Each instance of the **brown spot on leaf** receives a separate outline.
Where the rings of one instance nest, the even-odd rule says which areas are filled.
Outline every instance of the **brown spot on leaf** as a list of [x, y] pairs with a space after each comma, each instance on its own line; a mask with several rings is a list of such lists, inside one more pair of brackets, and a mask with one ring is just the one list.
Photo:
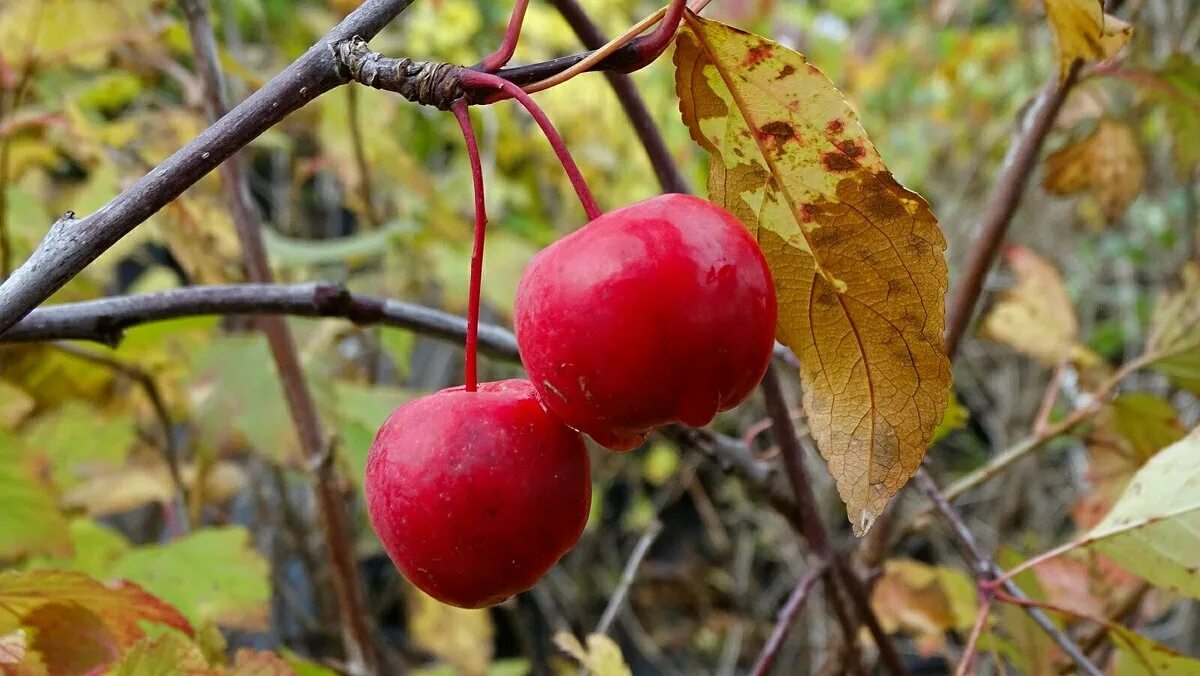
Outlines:
[[796, 72], [796, 70], [791, 64], [786, 64], [777, 75], [775, 79], [780, 80], [786, 78]]
[[835, 293], [829, 290], [826, 290], [819, 293], [816, 298], [817, 303], [822, 306], [827, 307], [833, 306], [837, 303], [837, 299]]
[[855, 169], [858, 165], [851, 159], [841, 152], [828, 152], [822, 154], [822, 162], [827, 170], [837, 172], [846, 172]]
[[914, 234], [910, 233], [907, 237], [907, 247], [910, 252], [917, 256], [923, 256], [931, 252], [932, 247], [929, 242]]
[[760, 130], [760, 138], [766, 138], [767, 136], [774, 137], [777, 143], [781, 143], [793, 137], [795, 133], [792, 125], [785, 121], [773, 121], [763, 125]]
[[807, 223], [814, 221], [813, 205], [808, 203], [802, 203], [799, 208], [799, 217], [802, 222]]
[[839, 135], [843, 132], [845, 127], [844, 122], [840, 119], [833, 119], [828, 122], [826, 130], [829, 135], [835, 136]]
[[856, 159], [865, 156], [865, 150], [862, 144], [852, 139], [845, 139], [837, 145], [848, 157]]
[[749, 49], [746, 57], [742, 63], [743, 67], [751, 68], [761, 63], [771, 57], [774, 52], [774, 45], [764, 42]]

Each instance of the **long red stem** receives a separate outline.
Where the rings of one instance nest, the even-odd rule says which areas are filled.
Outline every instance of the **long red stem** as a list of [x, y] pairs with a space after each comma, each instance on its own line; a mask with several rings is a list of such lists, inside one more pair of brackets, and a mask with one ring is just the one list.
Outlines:
[[470, 263], [470, 273], [466, 340], [465, 351], [465, 391], [474, 392], [477, 388], [477, 367], [478, 333], [483, 260], [487, 219], [481, 161], [476, 136], [473, 129], [466, 99], [459, 99], [451, 107], [453, 114], [458, 122], [464, 138], [471, 167], [474, 198], [475, 219], [473, 248]]
[[[637, 49], [640, 54], [638, 61], [630, 70], [637, 70], [657, 59], [672, 41], [684, 16], [684, 12], [687, 7], [687, 0], [672, 0], [668, 6], [666, 13], [656, 29], [648, 35], [640, 38], [636, 41]], [[698, 6], [701, 8], [708, 3], [704, 2]]]
[[482, 60], [475, 68], [487, 73], [494, 73], [508, 63], [515, 51], [529, 0], [516, 0], [502, 43], [495, 52]]
[[524, 90], [511, 82], [489, 73], [467, 70], [462, 73], [461, 80], [465, 86], [491, 87], [510, 95], [523, 105], [539, 126], [549, 142], [563, 167], [590, 221], [601, 215], [601, 210], [563, 140], [543, 111]]

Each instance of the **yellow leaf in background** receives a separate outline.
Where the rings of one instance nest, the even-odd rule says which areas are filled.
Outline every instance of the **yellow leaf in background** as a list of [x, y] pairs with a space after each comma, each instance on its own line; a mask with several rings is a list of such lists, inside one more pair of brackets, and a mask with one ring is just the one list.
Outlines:
[[586, 649], [573, 634], [567, 631], [560, 631], [554, 635], [554, 643], [563, 651], [579, 662], [582, 666], [596, 676], [630, 676], [631, 672], [625, 661], [618, 645], [606, 635], [593, 633], [587, 636], [587, 644]]
[[885, 631], [889, 633], [903, 632], [913, 635], [922, 654], [931, 655], [946, 648], [945, 633], [952, 630], [969, 631], [974, 623], [978, 604], [973, 582], [961, 571], [906, 559], [892, 559], [885, 562], [883, 573], [873, 588], [871, 603]]
[[1097, 367], [1101, 361], [1099, 356], [1076, 341], [1078, 329], [1074, 308], [1061, 277], [1053, 265], [1027, 248], [1019, 245], [1009, 245], [1005, 251], [1005, 259], [1016, 277], [1017, 285], [1004, 293], [984, 318], [980, 330], [980, 336], [1002, 343], [1049, 366], [1055, 366], [1065, 358], [1082, 370]]
[[15, 344], [0, 346], [0, 379], [18, 388], [31, 398], [38, 408], [53, 408], [69, 400], [102, 401], [110, 391], [113, 381], [112, 369], [84, 362], [46, 344]]
[[51, 484], [44, 479], [28, 459], [22, 456], [18, 442], [0, 431], [0, 561], [11, 561], [38, 554], [67, 554], [72, 550], [67, 521], [58, 508], [56, 492]]
[[[63, 495], [63, 505], [66, 509], [83, 511], [94, 517], [122, 513], [150, 502], [165, 504], [174, 499], [176, 490], [166, 466], [133, 466], [91, 475], [83, 483]], [[221, 462], [205, 471], [202, 495], [206, 504], [222, 504], [247, 485], [248, 479], [241, 467], [229, 462]], [[194, 493], [197, 489], [195, 466], [186, 466], [181, 471], [183, 481]]]
[[167, 205], [159, 222], [159, 228], [167, 246], [193, 283], [202, 284], [214, 284], [234, 282], [241, 279], [241, 249], [231, 214], [225, 204], [209, 199], [192, 199], [181, 197]]
[[1140, 192], [1145, 175], [1145, 164], [1136, 134], [1133, 129], [1124, 123], [1110, 118], [1102, 118], [1092, 133], [1084, 139], [1061, 148], [1045, 159], [1043, 185], [1048, 192], [1059, 195], [1067, 195], [1089, 191], [1096, 197], [1105, 216], [1110, 222], [1120, 217]]
[[1088, 61], [1100, 61], [1113, 57], [1132, 37], [1132, 28], [1129, 24], [1104, 13], [1102, 0], [1045, 0], [1046, 13], [1053, 29], [1059, 63], [1060, 82], [1064, 79], [1072, 63], [1077, 59]]
[[1112, 676], [1193, 676], [1200, 673], [1200, 659], [1183, 655], [1165, 646], [1117, 624], [1109, 629], [1115, 651], [1111, 672]]
[[1200, 263], [1188, 262], [1181, 271], [1182, 286], [1176, 291], [1166, 293], [1158, 300], [1151, 322], [1147, 344], [1147, 352], [1155, 356], [1153, 367], [1170, 377], [1175, 383], [1196, 393], [1200, 393]]
[[849, 104], [827, 78], [798, 53], [760, 37], [689, 13], [676, 43], [676, 86], [683, 118], [695, 141], [711, 154], [708, 198], [737, 215], [756, 237], [771, 267], [779, 300], [779, 339], [800, 356], [805, 408], [813, 436], [836, 481], [855, 533], [861, 536], [920, 465], [928, 443], [946, 408], [951, 378], [942, 338], [947, 273], [944, 236], [924, 199], [900, 186], [887, 170]]
[[407, 597], [409, 612], [409, 628], [412, 640], [421, 648], [436, 656], [442, 661], [454, 665], [464, 676], [481, 676], [486, 673], [492, 657], [494, 632], [489, 613], [486, 609], [462, 609], [444, 604], [430, 597], [414, 587], [410, 587]]
[[152, 0], [123, 0], [117, 3], [106, 0], [7, 0], [0, 4], [0, 59], [17, 68], [24, 68], [28, 61], [71, 65], [86, 68], [97, 68], [106, 64], [108, 55], [119, 46], [147, 32], [141, 16], [152, 5]]
[[169, 676], [182, 673], [194, 676], [208, 676], [220, 673], [210, 668], [200, 648], [181, 634], [165, 633], [154, 638], [141, 641], [126, 653], [120, 661], [105, 672], [106, 676]]

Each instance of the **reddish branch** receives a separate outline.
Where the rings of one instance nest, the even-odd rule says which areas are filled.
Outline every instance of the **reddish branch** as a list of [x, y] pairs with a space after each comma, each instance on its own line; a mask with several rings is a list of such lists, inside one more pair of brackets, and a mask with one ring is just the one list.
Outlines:
[[[291, 416], [312, 472], [310, 477], [332, 570], [332, 581], [337, 601], [347, 663], [351, 673], [375, 673], [379, 672], [378, 653], [374, 646], [345, 503], [333, 477], [330, 442], [323, 430], [315, 402], [307, 384], [292, 334], [281, 316], [264, 316], [258, 325], [266, 336], [283, 388]], [[230, 208], [243, 252], [244, 267], [251, 283], [270, 283], [272, 278], [262, 233], [263, 224], [249, 200], [246, 177], [241, 159], [235, 154], [219, 167], [223, 191]], [[191, 39], [204, 95], [206, 113], [210, 123], [215, 124], [228, 112], [216, 44], [209, 18], [208, 0], [180, 0]]]
[[463, 134], [471, 168], [475, 217], [473, 246], [470, 263], [467, 329], [465, 352], [464, 386], [466, 391], [475, 392], [477, 387], [477, 366], [478, 332], [484, 251], [487, 219], [481, 159], [476, 138], [465, 99], [460, 99], [451, 108]]

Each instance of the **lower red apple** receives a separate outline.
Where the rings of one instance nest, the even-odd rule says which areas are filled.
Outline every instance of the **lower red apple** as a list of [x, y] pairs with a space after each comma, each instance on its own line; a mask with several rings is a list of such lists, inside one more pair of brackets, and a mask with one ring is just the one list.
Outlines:
[[481, 383], [475, 393], [454, 387], [412, 401], [397, 408], [379, 430], [368, 457], [365, 486], [369, 517], [390, 558], [409, 581], [431, 596], [447, 604], [471, 609], [492, 605], [529, 588], [578, 541], [588, 518], [591, 491], [589, 461], [581, 436], [545, 411], [526, 379]]

